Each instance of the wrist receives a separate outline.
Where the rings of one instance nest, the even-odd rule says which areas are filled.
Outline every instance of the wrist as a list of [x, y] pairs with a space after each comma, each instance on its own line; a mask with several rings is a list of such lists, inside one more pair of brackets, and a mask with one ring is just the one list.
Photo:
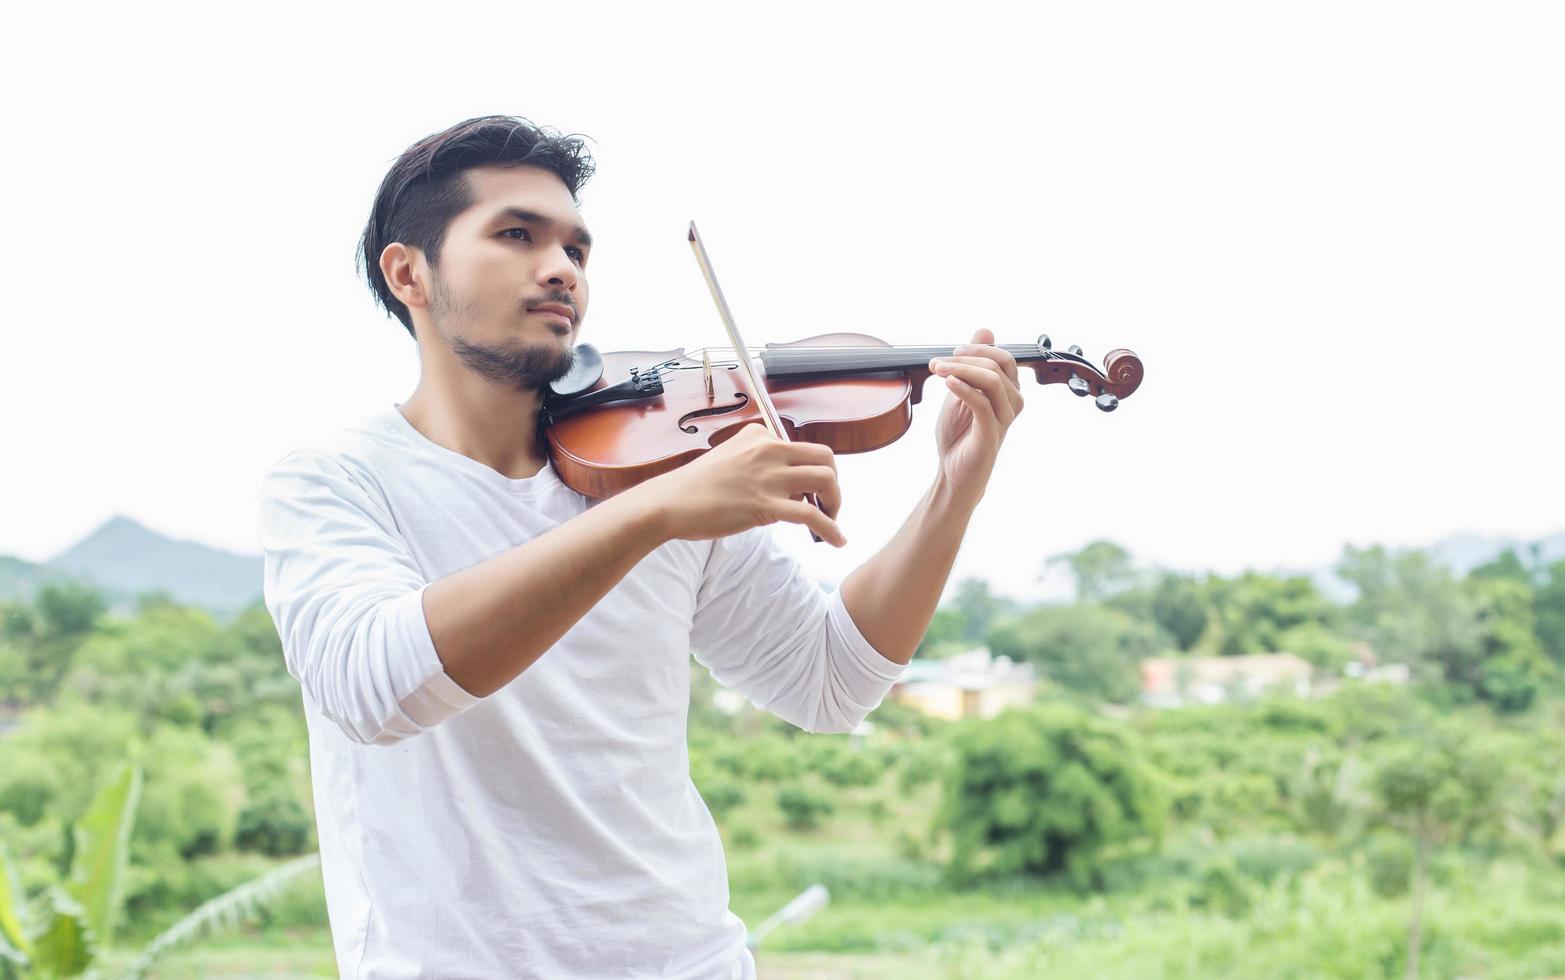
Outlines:
[[664, 495], [660, 493], [655, 478], [640, 483], [623, 491], [603, 503], [623, 508], [623, 518], [633, 539], [649, 551], [680, 536], [676, 518]]
[[938, 469], [934, 482], [927, 495], [931, 512], [941, 516], [964, 520], [972, 515], [984, 492], [984, 487], [980, 486], [975, 490], [959, 487], [951, 481], [943, 469]]

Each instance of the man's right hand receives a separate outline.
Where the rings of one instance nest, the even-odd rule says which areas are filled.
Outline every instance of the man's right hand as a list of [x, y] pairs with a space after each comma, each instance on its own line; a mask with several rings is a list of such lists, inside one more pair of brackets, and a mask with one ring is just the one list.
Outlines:
[[[691, 462], [637, 485], [625, 493], [641, 495], [666, 522], [665, 527], [671, 537], [695, 540], [723, 537], [766, 524], [788, 521], [805, 525], [823, 540], [841, 548], [847, 541], [835, 521], [841, 500], [833, 452], [826, 446], [805, 442], [783, 442], [757, 423], [743, 425], [737, 433]], [[819, 509], [801, 498], [805, 494], [815, 494], [820, 502]]]

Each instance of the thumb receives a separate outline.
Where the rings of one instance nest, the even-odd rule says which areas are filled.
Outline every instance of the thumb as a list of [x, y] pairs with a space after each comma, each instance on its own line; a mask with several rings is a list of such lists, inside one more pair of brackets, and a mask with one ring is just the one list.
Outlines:
[[979, 328], [974, 334], [971, 342], [975, 344], [989, 345], [994, 343], [994, 336], [992, 331], [988, 328]]

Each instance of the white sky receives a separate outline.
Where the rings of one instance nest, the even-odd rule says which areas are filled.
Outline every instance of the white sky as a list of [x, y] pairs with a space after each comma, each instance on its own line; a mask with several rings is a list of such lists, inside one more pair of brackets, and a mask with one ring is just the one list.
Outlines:
[[[592, 138], [600, 170], [581, 195], [596, 242], [584, 339], [604, 349], [723, 345], [722, 331], [683, 234], [697, 219], [739, 324], [752, 344], [851, 330], [901, 344], [964, 342], [978, 325], [1015, 344], [1044, 332], [1097, 358], [1114, 346], [1136, 349], [1148, 367], [1143, 389], [1108, 416], [1056, 386], [1032, 387], [956, 568], [1030, 595], [1045, 556], [1110, 536], [1148, 563], [1222, 570], [1331, 563], [1345, 542], [1419, 545], [1458, 531], [1535, 536], [1562, 528], [1557, 367], [1565, 364], [1565, 6], [1555, 3], [1074, 4], [1021, 14], [1014, 5], [834, 4], [571, 4], [271, 5], [248, 17], [221, 5], [61, 7], [14, 12], [0, 48], [7, 325], [0, 353], [0, 552], [45, 560], [117, 512], [176, 536], [253, 552], [255, 493], [265, 467], [314, 435], [406, 398], [416, 380], [416, 349], [398, 324], [378, 314], [352, 260], [376, 185], [395, 156], [414, 140], [473, 114], [511, 113]], [[840, 459], [847, 549], [811, 544], [802, 527], [780, 529], [813, 574], [836, 580], [888, 539], [933, 476], [932, 425], [942, 393], [932, 382], [909, 435], [885, 451]]]

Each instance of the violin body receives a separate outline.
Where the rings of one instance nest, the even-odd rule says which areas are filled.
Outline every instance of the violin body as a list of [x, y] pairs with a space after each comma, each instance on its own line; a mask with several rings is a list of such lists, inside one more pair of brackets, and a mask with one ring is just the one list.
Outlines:
[[[539, 424], [562, 482], [588, 497], [604, 498], [691, 461], [736, 433], [743, 425], [764, 421], [738, 361], [711, 361], [677, 350], [602, 353], [601, 377], [577, 394], [547, 398]], [[931, 357], [952, 355], [953, 347], [896, 348], [868, 335], [838, 332], [785, 344], [769, 344], [756, 355], [764, 371], [765, 387], [791, 439], [820, 443], [839, 453], [867, 452], [896, 442], [911, 426], [912, 406], [920, 401]], [[1101, 372], [1074, 349], [1069, 353], [1053, 352], [1042, 337], [1035, 345], [1006, 346], [1022, 367], [1032, 367], [1040, 384], [1066, 383], [1078, 394], [1097, 396], [1100, 409], [1110, 410], [1140, 385], [1142, 364], [1130, 351], [1111, 351]]]

